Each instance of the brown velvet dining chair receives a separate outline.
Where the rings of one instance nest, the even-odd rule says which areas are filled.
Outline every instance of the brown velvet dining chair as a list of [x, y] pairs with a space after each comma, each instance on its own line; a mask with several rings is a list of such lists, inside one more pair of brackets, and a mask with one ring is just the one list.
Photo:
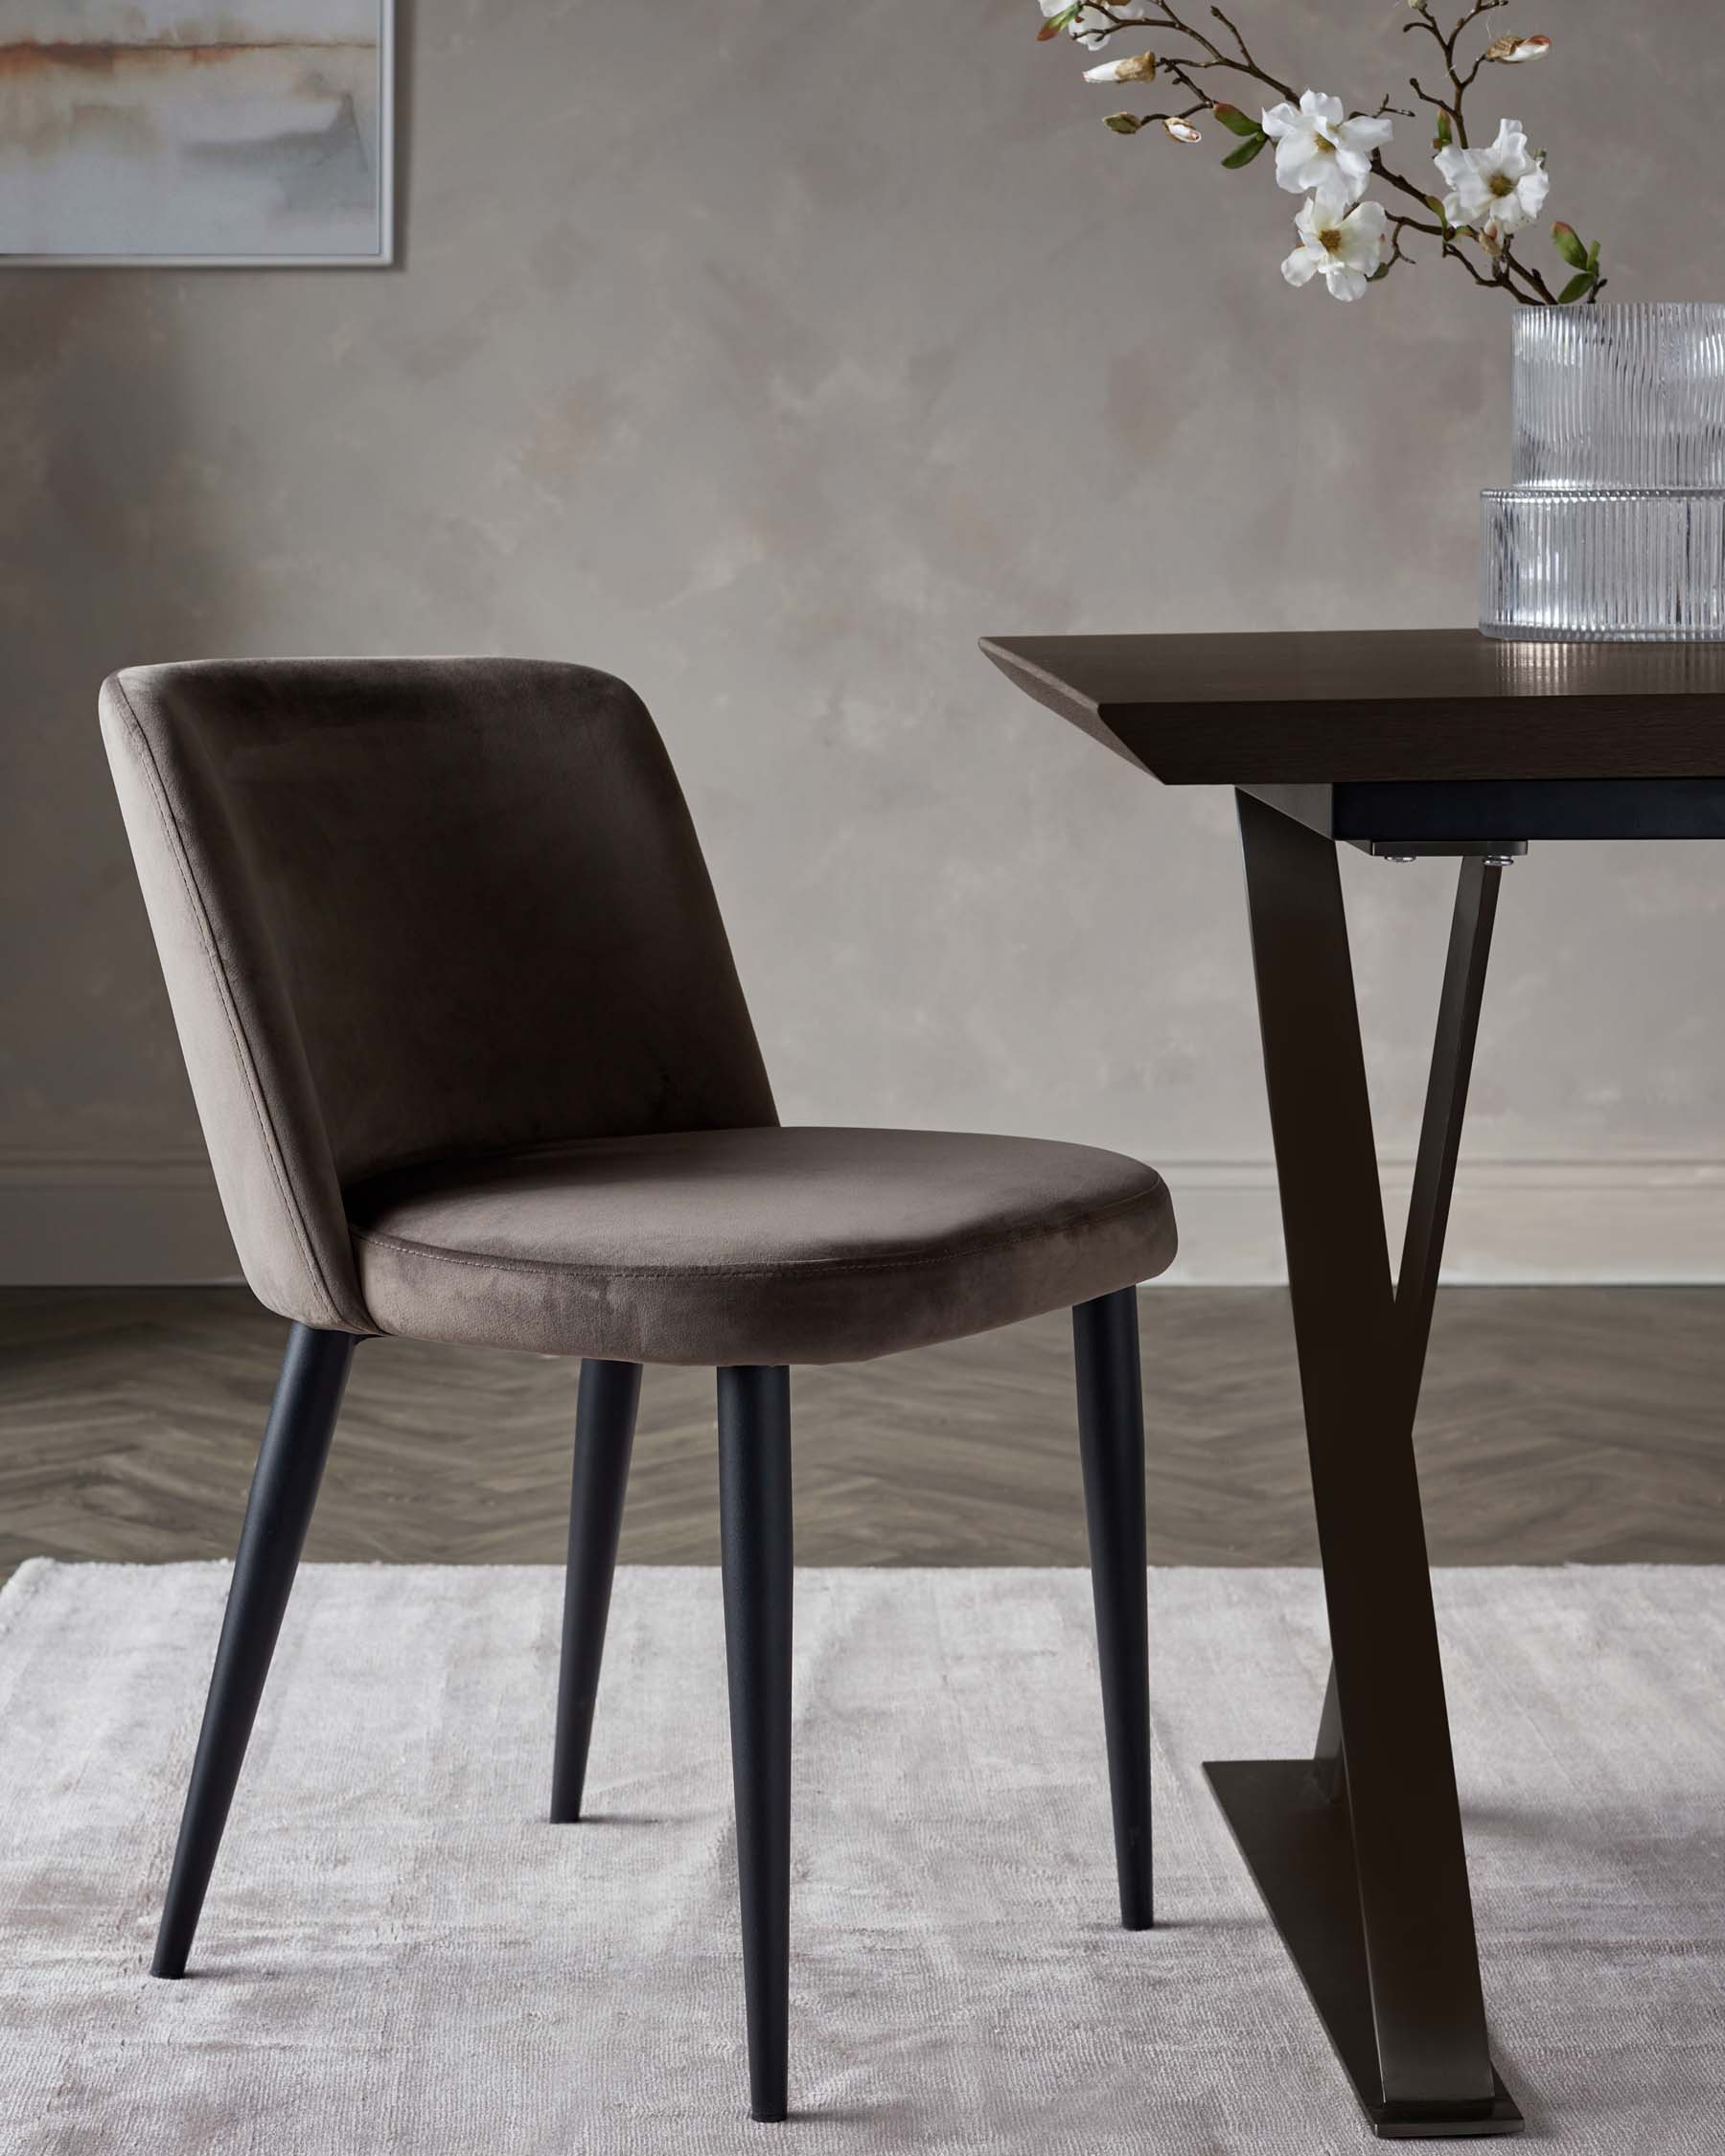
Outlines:
[[184, 1973], [357, 1343], [378, 1334], [581, 1358], [550, 1818], [578, 1821], [643, 1365], [716, 1368], [719, 1496], [751, 2111], [777, 2120], [787, 2105], [793, 1556], [789, 1366], [872, 1359], [1072, 1307], [1082, 1461], [1121, 1915], [1128, 1929], [1151, 1924], [1151, 1815], [1143, 1450], [1136, 1288], [1171, 1263], [1176, 1230], [1164, 1182], [1138, 1161], [1078, 1144], [919, 1131], [781, 1126], [698, 840], [652, 718], [624, 683], [575, 665], [494, 659], [214, 661], [129, 670], [103, 687], [103, 731], [225, 1214], [251, 1290], [291, 1327], [247, 1505], [153, 1960], [155, 1976]]

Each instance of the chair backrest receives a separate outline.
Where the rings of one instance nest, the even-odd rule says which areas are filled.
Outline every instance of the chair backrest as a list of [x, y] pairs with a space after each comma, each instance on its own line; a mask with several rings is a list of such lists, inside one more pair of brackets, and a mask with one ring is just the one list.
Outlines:
[[494, 659], [213, 661], [128, 670], [104, 684], [103, 731], [225, 1213], [250, 1286], [270, 1309], [309, 1324], [368, 1331], [341, 1197], [343, 1185], [394, 1166], [581, 1137], [773, 1124], [773, 1100], [697, 838], [656, 728], [635, 694], [612, 677], [572, 665]]

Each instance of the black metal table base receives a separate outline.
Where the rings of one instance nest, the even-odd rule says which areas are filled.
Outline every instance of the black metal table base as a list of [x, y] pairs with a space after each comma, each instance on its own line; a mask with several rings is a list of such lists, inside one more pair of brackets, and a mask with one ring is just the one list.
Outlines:
[[1206, 1771], [1266, 1903], [1379, 2136], [1397, 2139], [1478, 2137], [1518, 2131], [1522, 2119], [1491, 2064], [1412, 1435], [1454, 1180], [1499, 885], [1498, 864], [1473, 857], [1460, 869], [1400, 1271], [1392, 1273], [1335, 843], [1276, 806], [1241, 793], [1239, 807], [1266, 1075], [1333, 1662], [1313, 1758], [1208, 1765]]
[[1483, 2101], [1426, 2104], [1385, 2100], [1359, 1899], [1356, 1859], [1346, 1796], [1327, 1797], [1310, 1760], [1206, 1762], [1205, 1772], [1267, 1908], [1377, 2136], [1388, 2139], [1478, 2138], [1517, 2133], [1524, 2127], [1522, 2115], [1494, 2070], [1495, 2096]]

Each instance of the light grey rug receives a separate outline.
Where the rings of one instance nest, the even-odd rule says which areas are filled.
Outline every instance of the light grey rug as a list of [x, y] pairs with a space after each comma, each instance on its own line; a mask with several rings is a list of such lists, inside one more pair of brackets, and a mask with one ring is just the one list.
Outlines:
[[[807, 1571], [798, 1576], [793, 2125], [747, 2122], [721, 1618], [714, 1573], [647, 1569], [619, 1575], [589, 1789], [600, 1819], [575, 1829], [545, 1825], [560, 1580], [543, 1569], [307, 1568], [296, 1591], [187, 1983], [152, 1983], [146, 1964], [227, 1578], [225, 1567], [65, 1567], [33, 1563], [0, 1597], [0, 2143], [9, 2153], [552, 2156], [987, 2149], [1050, 2156], [1356, 2150], [1368, 2144], [1350, 2095], [1199, 1777], [1203, 1757], [1291, 1755], [1310, 1744], [1326, 1660], [1318, 1580], [1304, 1571], [1153, 1573], [1161, 1930], [1117, 1932], [1087, 1576], [1066, 1571]], [[1695, 2156], [1725, 2151], [1725, 1572], [1628, 1569], [1442, 1573], [1438, 1592], [1495, 2047], [1536, 2137], [1565, 2150]]]

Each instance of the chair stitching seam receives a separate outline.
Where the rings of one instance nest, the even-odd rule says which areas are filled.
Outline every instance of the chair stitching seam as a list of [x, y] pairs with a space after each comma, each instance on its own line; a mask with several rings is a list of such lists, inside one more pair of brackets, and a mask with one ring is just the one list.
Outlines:
[[[1028, 1229], [939, 1252], [880, 1258], [789, 1260], [777, 1264], [750, 1266], [686, 1266], [651, 1268], [623, 1265], [606, 1266], [462, 1253], [385, 1232], [354, 1227], [354, 1239], [452, 1264], [489, 1271], [500, 1269], [548, 1274], [575, 1274], [598, 1280], [620, 1278], [655, 1279], [702, 1277], [712, 1280], [779, 1276], [788, 1273], [894, 1273], [910, 1268], [943, 1264], [965, 1258], [1004, 1253], [1041, 1238], [1045, 1230]], [[1157, 1190], [1117, 1201], [1064, 1226], [1076, 1228], [1102, 1222], [1163, 1195], [1166, 1187], [1159, 1181]]]
[[341, 1324], [337, 1303], [310, 1240], [298, 1197], [292, 1189], [274, 1132], [263, 1111], [254, 1057], [239, 1017], [209, 925], [206, 908], [188, 867], [182, 834], [170, 803], [151, 745], [118, 677], [114, 684], [143, 755], [147, 777], [169, 841], [171, 854], [188, 900], [235, 1048], [241, 1063], [246, 1098], [263, 1141], [265, 1158], [300, 1248], [301, 1256], [333, 1321]]

